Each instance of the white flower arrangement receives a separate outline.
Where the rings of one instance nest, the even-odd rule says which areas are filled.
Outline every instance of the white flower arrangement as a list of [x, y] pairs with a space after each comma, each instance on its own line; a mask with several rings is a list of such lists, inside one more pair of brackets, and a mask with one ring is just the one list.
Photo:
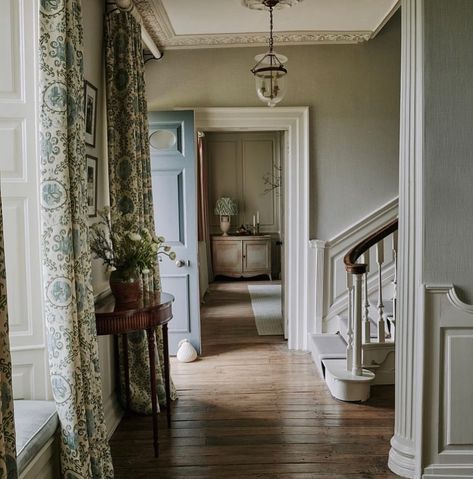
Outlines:
[[118, 214], [113, 216], [113, 222], [110, 217], [110, 208], [106, 207], [99, 212], [99, 221], [91, 227], [91, 249], [96, 258], [100, 258], [111, 271], [119, 271], [125, 280], [139, 273], [148, 273], [153, 270], [157, 260], [162, 261], [162, 256], [167, 256], [170, 260], [175, 260], [176, 256], [169, 245], [164, 245], [165, 237], [156, 235], [143, 226], [134, 224], [133, 218], [129, 215]]

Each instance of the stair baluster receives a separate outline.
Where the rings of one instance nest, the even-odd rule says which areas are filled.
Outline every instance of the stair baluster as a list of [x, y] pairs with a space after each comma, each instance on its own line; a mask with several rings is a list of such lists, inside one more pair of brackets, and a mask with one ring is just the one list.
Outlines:
[[363, 274], [353, 274], [354, 290], [354, 310], [353, 321], [354, 325], [353, 356], [353, 360], [352, 373], [357, 376], [362, 376], [362, 290]]
[[348, 313], [347, 336], [347, 370], [351, 371], [353, 367], [353, 304], [352, 300], [353, 292], [353, 282], [351, 273], [346, 273], [346, 283], [348, 295]]
[[370, 343], [371, 331], [370, 327], [369, 310], [370, 305], [369, 302], [368, 283], [368, 279], [370, 260], [369, 249], [362, 257], [362, 262], [366, 264], [366, 271], [363, 276], [364, 282], [363, 299], [364, 303], [363, 314], [363, 343]]
[[392, 247], [394, 267], [393, 286], [393, 316], [390, 321], [391, 325], [391, 340], [395, 342], [395, 331], [397, 315], [397, 262], [398, 240], [398, 231], [394, 231], [392, 235]]
[[377, 307], [378, 311], [377, 330], [377, 339], [379, 343], [385, 343], [385, 326], [384, 309], [383, 298], [382, 275], [382, 266], [384, 262], [384, 244], [383, 239], [376, 244], [376, 259], [378, 267], [378, 300]]

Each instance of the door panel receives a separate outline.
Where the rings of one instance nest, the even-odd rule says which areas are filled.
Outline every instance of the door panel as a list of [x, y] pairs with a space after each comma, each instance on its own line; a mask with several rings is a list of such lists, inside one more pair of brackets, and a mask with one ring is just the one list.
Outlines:
[[179, 341], [185, 338], [189, 340], [200, 353], [201, 349], [200, 326], [200, 311], [197, 251], [197, 228], [196, 153], [194, 134], [194, 116], [192, 111], [178, 111], [174, 112], [149, 112], [150, 144], [153, 196], [156, 234], [164, 236], [166, 241], [176, 253], [178, 261], [174, 262], [165, 257], [160, 264], [160, 270], [163, 290], [174, 295], [173, 318], [169, 325], [169, 342], [170, 354], [176, 354]]

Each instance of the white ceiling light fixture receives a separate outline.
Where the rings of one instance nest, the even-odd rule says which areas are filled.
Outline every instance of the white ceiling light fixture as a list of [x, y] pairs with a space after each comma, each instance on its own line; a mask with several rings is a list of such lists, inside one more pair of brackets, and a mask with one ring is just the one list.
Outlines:
[[285, 56], [278, 54], [273, 51], [273, 9], [279, 7], [290, 6], [303, 0], [244, 0], [247, 7], [254, 9], [269, 9], [270, 17], [269, 51], [264, 54], [257, 55], [255, 59], [257, 63], [251, 70], [255, 78], [258, 98], [272, 108], [281, 101], [285, 96], [287, 83], [286, 80], [287, 70], [284, 65], [289, 60]]

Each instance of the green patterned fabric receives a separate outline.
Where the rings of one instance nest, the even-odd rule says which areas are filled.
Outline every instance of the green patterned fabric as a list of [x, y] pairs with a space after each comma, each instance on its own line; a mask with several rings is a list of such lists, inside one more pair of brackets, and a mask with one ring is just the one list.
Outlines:
[[15, 432], [12, 385], [12, 371], [9, 342], [9, 334], [7, 304], [6, 275], [3, 233], [3, 221], [2, 208], [0, 199], [0, 399], [1, 403], [0, 412], [0, 478], [11, 479], [18, 478], [16, 459]]
[[[106, 20], [106, 63], [109, 175], [112, 218], [118, 212], [130, 214], [135, 218], [137, 224], [143, 224], [151, 231], [155, 231], [153, 207], [148, 127], [141, 34], [141, 27], [132, 14], [126, 12], [110, 13]], [[131, 408], [137, 412], [151, 413], [151, 402], [149, 372], [148, 343], [144, 332], [137, 332], [129, 335], [129, 353]], [[159, 404], [165, 405], [163, 340], [162, 329], [158, 327], [156, 331], [157, 343], [157, 387]], [[144, 287], [149, 290], [160, 290], [159, 271], [157, 263], [154, 271], [143, 278]], [[124, 373], [121, 367], [121, 398], [124, 402]], [[176, 397], [175, 389], [171, 382], [171, 398]]]
[[94, 298], [91, 283], [91, 254], [89, 250], [83, 100], [83, 67], [81, 9], [80, 0], [40, 0], [40, 91], [41, 205], [43, 272], [45, 287], [44, 302], [52, 392], [55, 399], [62, 432], [61, 451], [62, 477], [69, 479], [113, 478], [113, 471], [110, 452], [106, 436], [94, 312]]

